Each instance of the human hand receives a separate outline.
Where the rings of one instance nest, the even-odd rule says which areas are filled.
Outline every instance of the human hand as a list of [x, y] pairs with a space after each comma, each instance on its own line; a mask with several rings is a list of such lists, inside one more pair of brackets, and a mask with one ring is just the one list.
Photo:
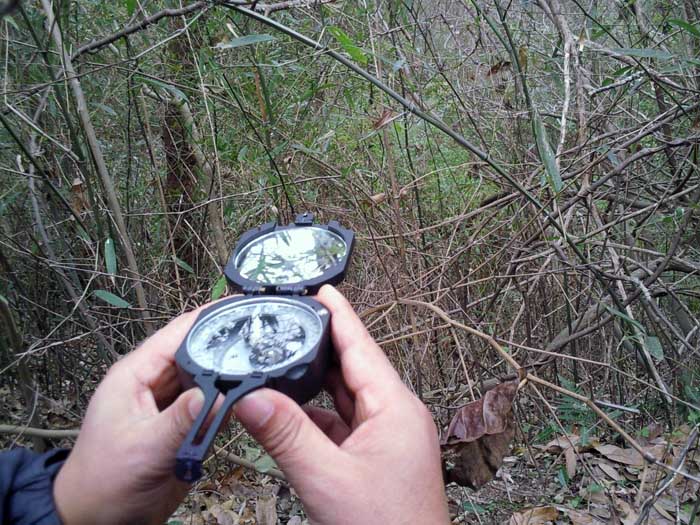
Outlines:
[[178, 317], [145, 341], [140, 347], [112, 366], [90, 401], [77, 442], [54, 482], [54, 498], [59, 515], [65, 525], [92, 524], [162, 524], [186, 495], [189, 485], [177, 480], [174, 475], [175, 455], [203, 404], [203, 394], [198, 387], [182, 393], [173, 356], [198, 314], [196, 310]]
[[442, 476], [437, 430], [428, 410], [407, 388], [344, 297], [332, 287], [324, 285], [316, 298], [331, 311], [332, 340], [340, 361], [340, 369], [331, 370], [328, 383], [338, 414], [318, 408], [303, 409], [283, 394], [267, 389], [256, 390], [234, 405], [234, 414], [276, 461], [300, 497], [311, 522], [318, 525], [372, 524], [448, 524], [449, 518]]

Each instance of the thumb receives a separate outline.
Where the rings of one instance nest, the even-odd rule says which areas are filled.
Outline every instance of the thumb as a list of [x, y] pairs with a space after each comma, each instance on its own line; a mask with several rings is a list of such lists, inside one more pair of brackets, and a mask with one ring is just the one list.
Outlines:
[[337, 461], [338, 448], [312, 421], [296, 402], [281, 393], [268, 389], [259, 389], [246, 395], [233, 408], [234, 414], [248, 431], [266, 450], [282, 469], [293, 484], [297, 480], [308, 479]]
[[184, 392], [166, 409], [159, 416], [156, 428], [158, 433], [164, 433], [163, 438], [159, 441], [166, 450], [167, 455], [174, 455], [190, 430], [195, 419], [201, 410], [204, 402], [204, 396], [201, 390], [197, 386]]

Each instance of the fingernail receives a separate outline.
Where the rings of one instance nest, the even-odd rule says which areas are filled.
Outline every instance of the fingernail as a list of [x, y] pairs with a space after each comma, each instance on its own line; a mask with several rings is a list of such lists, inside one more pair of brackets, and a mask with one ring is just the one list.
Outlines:
[[193, 421], [197, 416], [201, 410], [203, 405], [204, 399], [204, 395], [202, 391], [198, 388], [196, 388], [190, 399], [188, 403], [188, 410]]
[[263, 391], [257, 390], [248, 394], [239, 401], [234, 407], [234, 412], [237, 418], [246, 426], [253, 430], [260, 429], [267, 423], [274, 413], [274, 403], [267, 397]]

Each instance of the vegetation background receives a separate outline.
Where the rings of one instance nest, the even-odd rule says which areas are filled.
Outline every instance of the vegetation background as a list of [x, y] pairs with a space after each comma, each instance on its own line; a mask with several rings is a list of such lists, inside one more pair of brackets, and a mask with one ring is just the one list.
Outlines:
[[[343, 289], [405, 380], [430, 408], [443, 430], [461, 406], [477, 400], [502, 382], [517, 381], [518, 393], [502, 412], [513, 448], [491, 445], [487, 434], [467, 437], [496, 478], [479, 491], [449, 484], [450, 505], [456, 523], [698, 523], [700, 384], [700, 198], [700, 9], [695, 1], [506, 0], [400, 0], [245, 2], [237, 0], [95, 0], [90, 2], [37, 0], [1, 3], [2, 102], [0, 106], [0, 395], [3, 445], [68, 446], [94, 388], [110, 365], [173, 316], [227, 293], [221, 269], [240, 233], [267, 220], [290, 222], [298, 211], [312, 211], [322, 221], [337, 219], [359, 236], [353, 265]], [[207, 480], [202, 481], [171, 523], [303, 523], [303, 510], [267, 457], [235, 426], [223, 434]], [[466, 461], [446, 445], [446, 466], [461, 485], [481, 484], [455, 475]]]

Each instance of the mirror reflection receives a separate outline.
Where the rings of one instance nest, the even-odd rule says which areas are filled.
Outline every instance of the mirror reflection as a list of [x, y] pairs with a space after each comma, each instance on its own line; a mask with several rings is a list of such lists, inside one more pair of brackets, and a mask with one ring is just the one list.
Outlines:
[[347, 247], [343, 239], [336, 234], [324, 229], [310, 226], [276, 231], [256, 239], [243, 249], [236, 260], [236, 265], [242, 276], [263, 284], [272, 285], [293, 284], [321, 276], [326, 270], [339, 263], [346, 254]]

